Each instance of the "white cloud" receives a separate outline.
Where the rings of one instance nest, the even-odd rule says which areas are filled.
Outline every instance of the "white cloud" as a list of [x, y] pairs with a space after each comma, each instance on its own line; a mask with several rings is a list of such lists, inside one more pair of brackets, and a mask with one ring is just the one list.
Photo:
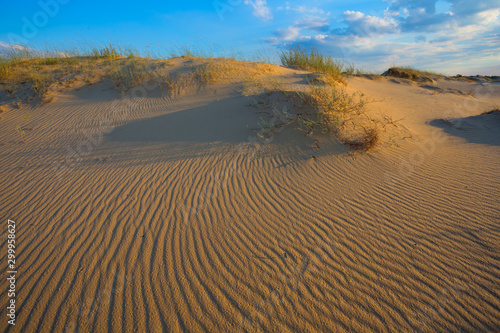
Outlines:
[[366, 15], [363, 13], [355, 11], [347, 11], [343, 13], [344, 21], [348, 26], [346, 33], [349, 34], [364, 36], [380, 35], [399, 32], [398, 25], [394, 18], [390, 15], [386, 15], [383, 17], [378, 17]]
[[319, 40], [317, 41], [323, 40], [329, 37], [328, 36], [328, 35], [319, 34], [319, 35], [314, 36], [314, 39]]
[[[297, 12], [302, 14], [306, 14], [321, 15], [325, 14], [325, 10], [315, 7], [297, 6], [299, 7], [291, 7], [288, 5], [284, 7], [282, 6], [277, 7], [276, 10], [281, 11], [283, 10]], [[327, 16], [331, 13], [326, 13]]]
[[498, 16], [500, 15], [500, 10], [496, 9], [491, 9], [493, 10], [488, 10], [478, 13], [477, 15], [480, 19], [483, 24], [486, 25], [487, 25], [494, 22], [498, 20]]
[[310, 17], [305, 19], [296, 21], [294, 22], [294, 26], [303, 29], [307, 29], [315, 31], [319, 31], [324, 32], [329, 30], [329, 23], [327, 19], [326, 18], [316, 17]]
[[284, 41], [292, 41], [296, 39], [296, 37], [298, 37], [300, 33], [300, 28], [292, 26], [289, 27], [285, 29], [277, 29], [276, 34], [278, 39]]
[[[285, 29], [278, 29], [273, 37], [265, 40], [273, 44], [282, 46], [293, 41], [307, 47], [314, 47], [330, 56], [346, 58], [360, 65], [377, 66], [382, 70], [392, 65], [410, 65], [425, 69], [433, 69], [453, 74], [461, 72], [466, 73], [468, 68], [478, 74], [485, 74], [481, 69], [493, 66], [497, 62], [500, 51], [500, 0], [389, 0], [392, 6], [379, 16], [371, 16], [359, 11], [344, 11], [342, 20], [337, 23], [345, 23], [345, 28], [329, 28], [336, 24], [323, 16], [302, 19]], [[291, 10], [288, 5], [287, 10]]]
[[269, 20], [273, 18], [273, 16], [270, 9], [267, 5], [267, 1], [265, 0], [245, 0], [244, 3], [253, 7], [253, 15], [261, 19], [265, 20]]
[[360, 12], [351, 11], [348, 11], [344, 12], [344, 19], [349, 22], [356, 21], [363, 19], [365, 16], [364, 14]]
[[18, 45], [14, 45], [3, 42], [0, 41], [0, 56], [6, 56], [18, 54], [23, 55], [27, 53], [34, 56], [39, 56], [62, 57], [66, 57], [70, 55], [62, 52], [56, 51], [45, 51], [38, 49], [31, 48], [24, 46]]
[[[274, 45], [298, 41], [307, 41], [312, 39], [321, 40], [325, 38], [326, 34], [330, 29], [328, 20], [326, 18], [316, 17], [309, 17], [304, 19], [295, 21], [292, 25], [284, 29], [277, 29], [274, 33], [275, 37], [268, 38], [264, 38], [265, 41]], [[306, 34], [301, 34], [302, 30], [306, 32]]]

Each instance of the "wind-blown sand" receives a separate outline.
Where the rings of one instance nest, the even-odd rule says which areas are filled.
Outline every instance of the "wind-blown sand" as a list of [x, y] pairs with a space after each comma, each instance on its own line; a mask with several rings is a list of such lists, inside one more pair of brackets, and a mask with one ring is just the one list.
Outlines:
[[[1, 262], [7, 264], [7, 218], [16, 221], [16, 254], [18, 270], [16, 326], [10, 326], [4, 313], [0, 330], [12, 332], [196, 332], [200, 331], [221, 332], [271, 331], [280, 332], [494, 332], [500, 330], [500, 171], [499, 120], [492, 115], [477, 116], [500, 106], [500, 85], [440, 79], [436, 84], [418, 84], [401, 78], [349, 78], [347, 90], [361, 91], [368, 97], [370, 113], [389, 116], [398, 123], [398, 133], [385, 135], [377, 148], [367, 153], [356, 152], [335, 141], [332, 135], [317, 133], [309, 137], [291, 125], [262, 141], [256, 134], [260, 117], [267, 118], [272, 106], [292, 108], [284, 93], [242, 96], [240, 82], [214, 84], [173, 97], [159, 88], [139, 90], [144, 97], [124, 100], [108, 81], [56, 93], [53, 103], [7, 108], [0, 121], [0, 213], [4, 226]], [[303, 72], [283, 68], [270, 75], [292, 85], [304, 85]], [[24, 122], [23, 115], [29, 115], [31, 129], [22, 138], [13, 129]], [[4, 277], [1, 298], [5, 314], [8, 286]], [[458, 91], [475, 91], [475, 97]]]

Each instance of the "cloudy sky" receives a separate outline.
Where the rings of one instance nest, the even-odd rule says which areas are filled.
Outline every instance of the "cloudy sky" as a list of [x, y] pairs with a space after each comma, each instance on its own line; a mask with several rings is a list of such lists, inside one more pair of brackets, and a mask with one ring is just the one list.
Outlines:
[[169, 48], [176, 45], [188, 45], [213, 51], [225, 55], [275, 54], [277, 49], [297, 44], [317, 48], [322, 52], [354, 62], [357, 66], [369, 70], [379, 71], [394, 65], [409, 65], [423, 69], [435, 70], [448, 74], [475, 74], [500, 75], [500, 0], [362, 0], [340, 1], [309, 0], [305, 1], [241, 0], [168, 1], [100, 1], [50, 0], [30, 1], [5, 1], [0, 12], [0, 43], [16, 44], [20, 43], [39, 48], [48, 46], [64, 48], [83, 41], [102, 42], [110, 41], [144, 49]]

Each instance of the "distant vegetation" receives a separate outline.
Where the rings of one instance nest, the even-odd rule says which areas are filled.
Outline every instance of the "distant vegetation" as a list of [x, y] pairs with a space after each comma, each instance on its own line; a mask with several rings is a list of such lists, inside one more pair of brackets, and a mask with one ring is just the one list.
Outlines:
[[445, 76], [435, 72], [419, 70], [411, 67], [392, 67], [382, 74], [383, 76], [387, 76], [401, 78], [410, 80], [418, 82], [433, 82], [433, 80], [440, 78]]
[[391, 68], [396, 69], [407, 73], [414, 76], [422, 76], [437, 77], [441, 77], [446, 76], [442, 74], [437, 72], [425, 70], [420, 70], [410, 66], [399, 66], [401, 67], [396, 66]]

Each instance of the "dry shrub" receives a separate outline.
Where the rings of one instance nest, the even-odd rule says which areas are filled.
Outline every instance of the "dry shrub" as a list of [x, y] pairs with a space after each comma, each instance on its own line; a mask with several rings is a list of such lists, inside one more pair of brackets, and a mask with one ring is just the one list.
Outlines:
[[309, 134], [314, 128], [318, 128], [324, 133], [331, 132], [335, 134], [341, 142], [357, 150], [362, 150], [367, 151], [375, 147], [379, 141], [379, 128], [382, 123], [371, 118], [366, 112], [366, 99], [362, 93], [349, 94], [343, 87], [339, 86], [333, 88], [329, 86], [321, 86], [312, 84], [309, 91], [301, 94], [303, 102], [312, 106], [316, 111], [316, 115], [309, 115], [303, 116], [299, 123]]
[[496, 109], [482, 113], [482, 115], [486, 115], [500, 113], [500, 109]]
[[368, 151], [376, 147], [380, 139], [380, 135], [378, 129], [374, 128], [369, 129], [364, 129], [364, 133], [358, 135], [353, 137], [339, 137], [340, 141], [346, 145], [356, 150]]

